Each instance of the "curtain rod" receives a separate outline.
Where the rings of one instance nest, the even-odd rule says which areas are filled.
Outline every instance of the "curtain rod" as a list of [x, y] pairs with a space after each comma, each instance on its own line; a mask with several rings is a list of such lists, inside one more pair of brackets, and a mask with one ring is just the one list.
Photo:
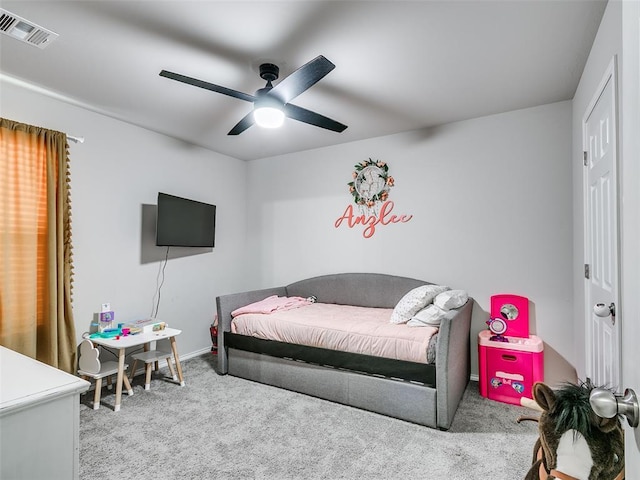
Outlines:
[[85, 140], [84, 137], [79, 137], [68, 135], [67, 134], [67, 139], [73, 141], [73, 142], [82, 144]]

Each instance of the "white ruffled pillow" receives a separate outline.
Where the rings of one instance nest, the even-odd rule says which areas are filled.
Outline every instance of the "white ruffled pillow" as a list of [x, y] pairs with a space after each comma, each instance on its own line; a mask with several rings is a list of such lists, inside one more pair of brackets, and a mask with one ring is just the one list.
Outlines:
[[447, 311], [433, 305], [427, 305], [427, 306], [414, 315], [407, 323], [410, 327], [423, 327], [421, 326], [439, 327], [442, 320], [447, 314]]
[[442, 293], [438, 294], [434, 301], [434, 305], [441, 309], [445, 311], [458, 308], [464, 305], [468, 300], [468, 294], [463, 290], [449, 290]]
[[431, 303], [437, 295], [449, 289], [449, 287], [436, 285], [424, 285], [413, 289], [403, 296], [401, 300], [398, 302], [393, 311], [390, 319], [390, 323], [395, 324], [402, 324], [407, 322], [418, 312]]

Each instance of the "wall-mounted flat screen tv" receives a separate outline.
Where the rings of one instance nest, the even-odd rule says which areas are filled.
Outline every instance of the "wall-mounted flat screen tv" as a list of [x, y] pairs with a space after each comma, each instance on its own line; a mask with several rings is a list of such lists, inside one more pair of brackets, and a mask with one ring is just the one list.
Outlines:
[[209, 204], [160, 192], [157, 201], [157, 214], [156, 245], [161, 246], [206, 247], [214, 247], [215, 237], [216, 206]]

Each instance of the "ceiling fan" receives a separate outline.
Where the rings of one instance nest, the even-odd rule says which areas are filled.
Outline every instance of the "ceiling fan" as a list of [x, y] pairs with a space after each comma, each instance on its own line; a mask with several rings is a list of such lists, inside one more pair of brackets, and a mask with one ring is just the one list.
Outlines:
[[285, 116], [298, 121], [336, 132], [343, 132], [348, 126], [317, 113], [297, 106], [289, 102], [315, 84], [335, 68], [334, 64], [324, 57], [320, 55], [295, 71], [274, 86], [271, 84], [279, 77], [279, 67], [271, 63], [264, 63], [260, 65], [260, 77], [267, 82], [266, 86], [256, 91], [255, 96], [200, 80], [164, 70], [160, 71], [161, 76], [243, 100], [254, 104], [254, 109], [242, 119], [229, 131], [228, 135], [237, 135], [243, 132], [255, 123], [268, 128], [274, 128], [281, 125]]

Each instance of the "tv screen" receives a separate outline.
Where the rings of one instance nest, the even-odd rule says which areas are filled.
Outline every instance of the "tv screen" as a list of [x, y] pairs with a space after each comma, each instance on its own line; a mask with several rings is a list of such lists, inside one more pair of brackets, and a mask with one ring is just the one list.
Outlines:
[[157, 212], [156, 246], [210, 247], [214, 247], [215, 235], [215, 228], [216, 206], [163, 193], [158, 193]]

